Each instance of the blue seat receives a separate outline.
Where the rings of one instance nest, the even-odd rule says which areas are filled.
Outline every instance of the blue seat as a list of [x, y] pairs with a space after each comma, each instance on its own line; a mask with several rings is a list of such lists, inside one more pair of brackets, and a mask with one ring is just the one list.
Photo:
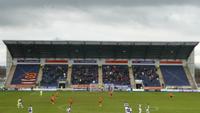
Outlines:
[[56, 87], [58, 86], [58, 82], [59, 80], [63, 80], [65, 81], [67, 77], [67, 75], [68, 65], [64, 64], [46, 64], [48, 65], [44, 65], [43, 70], [43, 74], [42, 79], [40, 83], [40, 86], [51, 87]]
[[161, 66], [160, 65], [161, 72], [162, 72], [165, 84], [165, 85], [170, 86], [188, 86], [190, 85], [185, 72], [183, 66], [179, 66], [175, 65], [177, 66], [172, 65], [168, 66], [165, 65]]
[[143, 80], [143, 83], [145, 87], [157, 87], [161, 86], [160, 83], [159, 79], [159, 75], [156, 73], [157, 71], [156, 67], [153, 65], [134, 65], [133, 67], [132, 65], [134, 76], [134, 78], [137, 80]]
[[18, 64], [16, 67], [11, 83], [12, 84], [30, 84], [28, 85], [32, 84], [36, 84], [34, 83], [36, 82], [39, 70], [39, 65], [35, 64]]

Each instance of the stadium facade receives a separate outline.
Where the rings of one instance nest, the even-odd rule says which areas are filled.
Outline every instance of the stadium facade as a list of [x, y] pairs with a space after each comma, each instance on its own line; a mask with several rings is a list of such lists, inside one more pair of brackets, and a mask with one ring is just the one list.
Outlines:
[[5, 40], [4, 42], [7, 47], [7, 73], [6, 71], [7, 79], [5, 85], [8, 88], [28, 88], [32, 87], [49, 88], [57, 88], [61, 87], [63, 88], [86, 89], [90, 87], [109, 87], [111, 86], [117, 90], [138, 89], [155, 90], [180, 88], [189, 89], [197, 89], [194, 74], [195, 67], [194, 60], [194, 49], [198, 42], [123, 42], [89, 41], [27, 41]]

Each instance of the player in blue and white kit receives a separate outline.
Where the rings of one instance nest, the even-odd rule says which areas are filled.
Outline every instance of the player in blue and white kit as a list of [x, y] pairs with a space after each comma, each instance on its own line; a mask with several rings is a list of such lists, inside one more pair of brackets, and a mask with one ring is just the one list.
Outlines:
[[128, 106], [130, 105], [128, 103], [124, 103], [125, 111], [125, 113], [132, 113], [132, 108]]
[[66, 108], [66, 112], [68, 113], [71, 113], [71, 106], [70, 106]]
[[28, 113], [33, 113], [33, 109], [31, 105], [28, 107]]
[[128, 107], [125, 107], [125, 113], [132, 113], [132, 107], [131, 109], [128, 105]]

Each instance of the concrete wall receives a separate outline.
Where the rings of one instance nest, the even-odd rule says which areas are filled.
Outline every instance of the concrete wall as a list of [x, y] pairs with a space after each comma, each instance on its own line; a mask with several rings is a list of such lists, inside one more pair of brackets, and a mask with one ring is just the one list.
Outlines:
[[13, 64], [13, 62], [14, 62], [12, 57], [9, 51], [8, 50], [7, 48], [6, 61], [6, 77], [7, 77]]
[[187, 60], [187, 64], [186, 64], [188, 67], [191, 74], [194, 79], [195, 77], [195, 63], [194, 54], [194, 50], [190, 55], [188, 59]]

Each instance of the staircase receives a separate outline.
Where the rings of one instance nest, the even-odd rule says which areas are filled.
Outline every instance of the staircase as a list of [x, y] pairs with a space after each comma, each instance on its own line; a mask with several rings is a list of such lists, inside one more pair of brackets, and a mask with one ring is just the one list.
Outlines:
[[129, 76], [132, 89], [133, 88], [137, 87], [135, 85], [135, 80], [133, 74], [134, 76], [133, 70], [131, 66], [129, 66]]
[[157, 68], [157, 73], [159, 76], [159, 80], [162, 87], [166, 86], [165, 85], [164, 80], [160, 67]]
[[193, 89], [197, 89], [197, 85], [189, 70], [187, 66], [184, 66], [184, 70], [187, 76], [189, 82], [192, 88]]
[[72, 66], [68, 66], [67, 81], [69, 87], [71, 85], [71, 81], [72, 71]]
[[39, 84], [41, 82], [43, 73], [43, 67], [40, 67], [37, 80], [36, 83], [37, 84]]
[[10, 87], [13, 76], [16, 69], [16, 65], [12, 65], [9, 72], [7, 76], [7, 79], [5, 85], [8, 89]]
[[99, 66], [98, 71], [98, 83], [101, 87], [103, 85], [103, 81], [102, 72], [102, 66]]

